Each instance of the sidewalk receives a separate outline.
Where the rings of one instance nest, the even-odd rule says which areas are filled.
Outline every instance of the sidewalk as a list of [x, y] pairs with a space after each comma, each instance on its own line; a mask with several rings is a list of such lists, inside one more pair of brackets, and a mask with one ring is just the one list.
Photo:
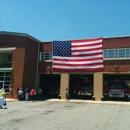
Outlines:
[[124, 102], [126, 101], [98, 101], [86, 100], [72, 99], [68, 100], [70, 101], [65, 101], [65, 99], [49, 99], [45, 101], [55, 102], [53, 101], [57, 102], [55, 101], [60, 102], [72, 102], [83, 103], [87, 103], [100, 104], [115, 104], [126, 105], [130, 105], [130, 101]]
[[17, 101], [17, 99], [7, 98], [6, 99], [7, 103], [9, 101]]
[[[42, 101], [55, 102], [73, 102], [77, 103], [75, 102], [80, 103], [87, 103], [100, 104], [112, 104], [125, 105], [130, 105], [130, 101], [125, 101], [127, 102], [123, 101], [97, 101], [87, 100], [73, 99], [68, 100], [70, 101], [65, 101], [65, 99], [47, 99], [45, 100], [41, 100], [42, 103]], [[17, 101], [17, 99], [6, 98], [7, 103], [9, 101]]]

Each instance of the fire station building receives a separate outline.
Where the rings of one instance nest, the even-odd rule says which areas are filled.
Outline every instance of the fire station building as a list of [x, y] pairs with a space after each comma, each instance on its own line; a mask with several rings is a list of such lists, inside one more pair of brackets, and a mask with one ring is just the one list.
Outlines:
[[[33, 86], [36, 90], [40, 87], [43, 91], [43, 97], [49, 98], [54, 97], [64, 99], [65, 97], [66, 87], [69, 91], [70, 98], [80, 99], [80, 98], [96, 100], [99, 101], [104, 99], [105, 94], [109, 95], [110, 91], [108, 93], [107, 88], [104, 88], [104, 84], [110, 81], [116, 81], [119, 83], [114, 87], [120, 88], [121, 91], [122, 85], [118, 82], [125, 82], [129, 87], [130, 81], [130, 36], [114, 37], [103, 38], [103, 59], [105, 68], [104, 71], [88, 72], [52, 72], [52, 41], [48, 42], [43, 42], [29, 35], [24, 33], [20, 33], [8, 32], [1, 31], [0, 34], [0, 86], [4, 88], [6, 92], [6, 97], [13, 98], [17, 98], [17, 92], [18, 88], [22, 88], [25, 92], [25, 88], [29, 86], [30, 90]], [[127, 96], [130, 96], [130, 89], [125, 90], [121, 93], [123, 94], [127, 93]], [[116, 91], [116, 96], [120, 96], [116, 88], [115, 93]], [[84, 87], [88, 84], [86, 91], [85, 91]], [[89, 91], [88, 93], [85, 92]]]

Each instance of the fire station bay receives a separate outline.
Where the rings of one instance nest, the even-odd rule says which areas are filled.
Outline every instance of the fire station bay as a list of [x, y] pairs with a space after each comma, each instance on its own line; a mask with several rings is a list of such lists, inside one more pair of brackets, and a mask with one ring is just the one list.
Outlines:
[[[110, 100], [113, 98], [128, 100], [130, 96], [130, 36], [112, 37], [103, 37], [101, 43], [101, 38], [97, 39], [100, 43], [96, 42], [91, 46], [84, 46], [76, 45], [80, 48], [89, 48], [88, 55], [87, 53], [86, 57], [90, 55], [92, 58], [94, 54], [91, 55], [91, 53], [99, 49], [100, 55], [101, 57], [95, 58], [90, 65], [84, 65], [76, 70], [76, 64], [78, 68], [80, 66], [77, 62], [73, 63], [75, 67], [71, 67], [70, 71], [60, 64], [63, 60], [56, 64], [53, 59], [58, 59], [55, 57], [55, 53], [60, 53], [57, 50], [61, 44], [67, 44], [66, 50], [68, 54], [69, 52], [68, 46], [75, 46], [76, 40], [72, 41], [67, 41], [67, 43], [50, 41], [48, 42], [43, 42], [25, 33], [20, 33], [0, 31], [0, 87], [4, 88], [6, 93], [6, 97], [11, 98], [17, 98], [18, 88], [22, 88], [24, 93], [27, 86], [30, 90], [33, 86], [36, 90], [40, 87], [43, 91], [42, 96], [44, 98], [55, 98], [64, 99], [65, 97], [66, 89], [68, 89], [70, 99], [81, 99], [97, 101]], [[102, 61], [97, 64], [96, 68], [92, 67], [96, 61]], [[78, 54], [74, 49], [70, 55]], [[91, 58], [87, 58], [85, 63], [91, 62]], [[85, 39], [87, 43], [91, 43], [91, 39]], [[78, 60], [79, 63], [81, 63], [80, 59], [76, 59], [76, 56], [74, 60]], [[68, 60], [63, 61], [68, 65]], [[56, 47], [56, 52], [54, 52], [54, 47]], [[98, 50], [95, 55], [99, 55]], [[84, 52], [83, 54], [80, 58], [84, 57]], [[85, 67], [85, 71], [81, 69]], [[59, 68], [63, 69], [62, 72]], [[58, 46], [53, 44], [57, 44], [58, 42]], [[93, 47], [96, 45], [96, 48]], [[69, 66], [66, 67], [69, 68]]]

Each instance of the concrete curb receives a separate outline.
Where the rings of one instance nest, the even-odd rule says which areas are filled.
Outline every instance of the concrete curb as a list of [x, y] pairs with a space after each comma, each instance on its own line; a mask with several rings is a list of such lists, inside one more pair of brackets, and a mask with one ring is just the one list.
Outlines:
[[[47, 99], [45, 100], [40, 100], [40, 102], [44, 101], [51, 102], [68, 102], [81, 103], [87, 103], [100, 104], [113, 104], [116, 105], [114, 104], [121, 105], [130, 105], [130, 101], [126, 102], [120, 101], [99, 101], [85, 100], [71, 99], [69, 101], [65, 101], [65, 99]], [[8, 102], [13, 101], [19, 101], [16, 99], [6, 98], [7, 103]]]
[[58, 102], [72, 102], [83, 103], [87, 103], [100, 104], [111, 104], [124, 105], [130, 105], [130, 102], [125, 102], [121, 101], [123, 102], [119, 101], [98, 101], [84, 100], [75, 100], [71, 99], [68, 101], [66, 101], [62, 99], [48, 99], [50, 100], [46, 100], [44, 101], [55, 102], [53, 101]]
[[17, 99], [6, 98], [7, 103], [9, 101], [17, 101]]

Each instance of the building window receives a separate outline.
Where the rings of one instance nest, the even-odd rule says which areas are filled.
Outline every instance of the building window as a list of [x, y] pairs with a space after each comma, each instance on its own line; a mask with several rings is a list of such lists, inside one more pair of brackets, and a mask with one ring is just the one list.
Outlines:
[[40, 52], [40, 61], [52, 60], [52, 52]]
[[130, 48], [121, 48], [117, 49], [104, 49], [103, 51], [103, 55], [104, 59], [119, 59], [130, 58]]
[[130, 49], [126, 49], [126, 58], [129, 58], [130, 56]]
[[125, 49], [119, 49], [119, 58], [125, 58]]
[[114, 50], [108, 50], [108, 58], [114, 58]]
[[5, 92], [8, 93], [9, 92], [10, 82], [11, 76], [11, 72], [0, 72], [0, 87], [4, 88]]
[[107, 50], [104, 50], [103, 52], [104, 58], [107, 58]]
[[12, 54], [8, 54], [7, 57], [7, 62], [10, 63], [12, 62]]

